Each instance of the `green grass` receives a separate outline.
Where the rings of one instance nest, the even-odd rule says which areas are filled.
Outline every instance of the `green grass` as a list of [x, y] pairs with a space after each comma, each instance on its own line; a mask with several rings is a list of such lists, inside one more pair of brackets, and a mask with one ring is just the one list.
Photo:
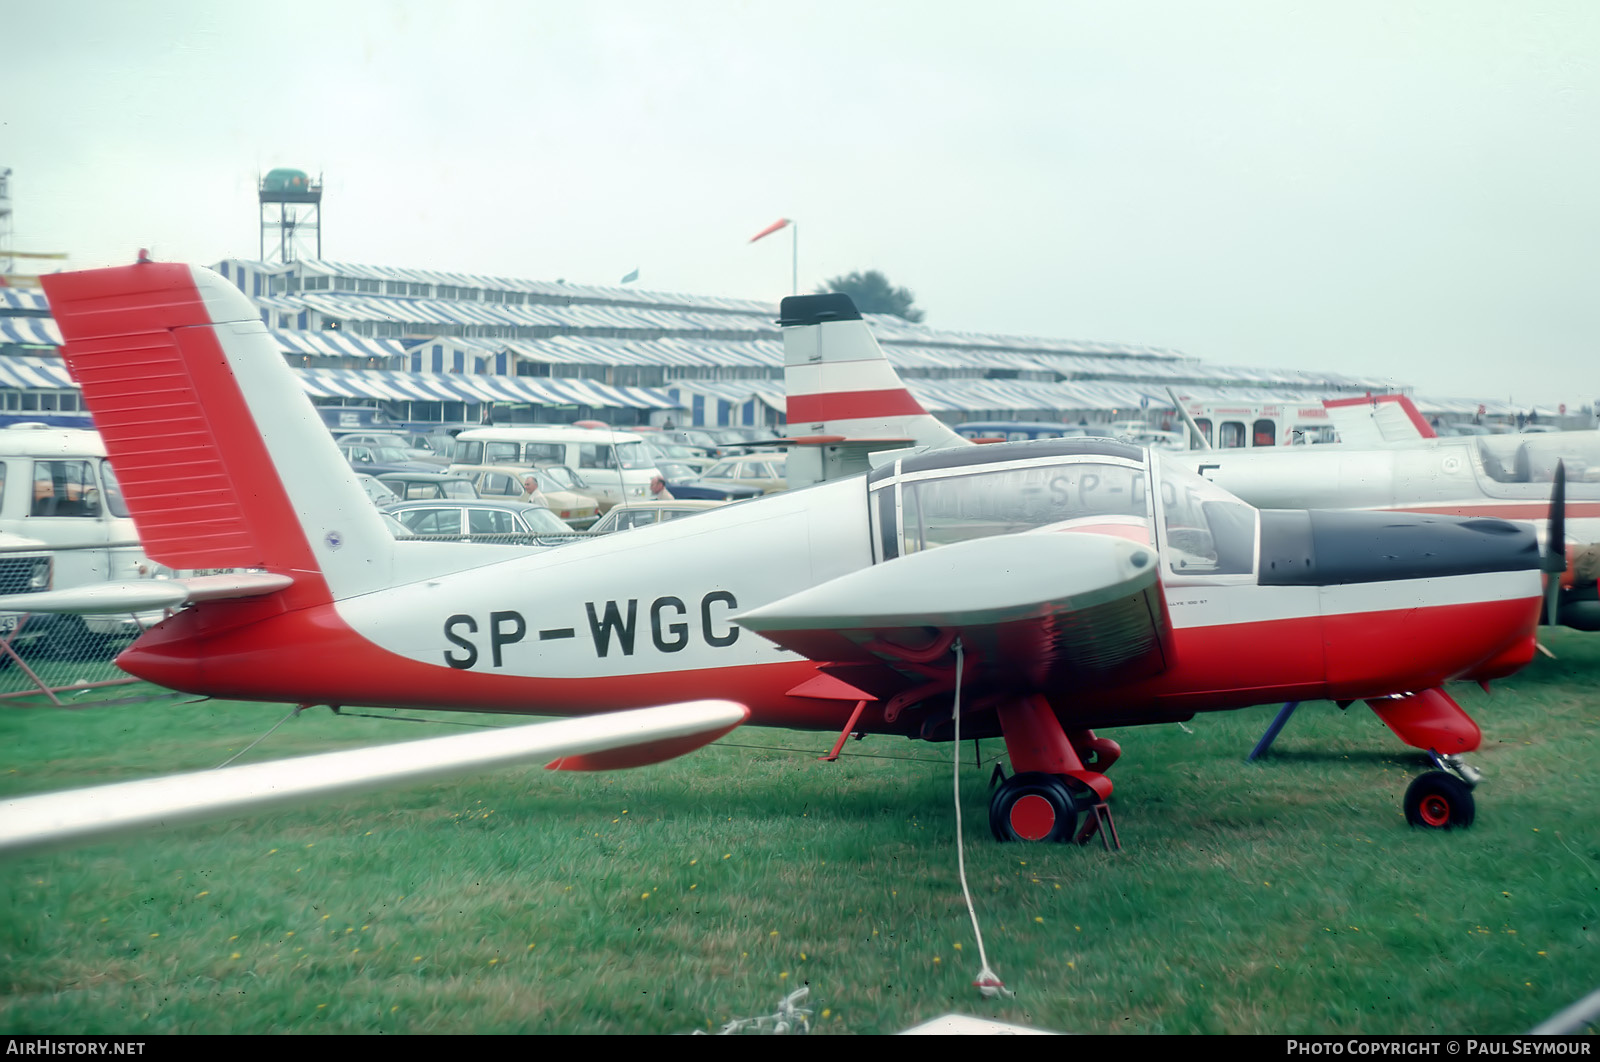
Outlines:
[[[986, 1002], [969, 986], [979, 963], [957, 876], [948, 748], [879, 737], [851, 744], [838, 764], [815, 763], [830, 736], [750, 729], [669, 765], [607, 775], [560, 775], [528, 767], [14, 861], [0, 931], [0, 1031], [25, 1033], [496, 1032], [684, 1032], [773, 1011], [781, 995], [809, 983], [820, 1032], [888, 1033], [952, 1010], [1074, 1032], [1252, 1033], [1509, 1033], [1523, 1031], [1600, 985], [1600, 741], [1595, 728], [1600, 637], [1558, 631], [1548, 639], [1559, 661], [1541, 659], [1487, 696], [1472, 686], [1452, 690], [1485, 729], [1478, 821], [1469, 831], [1417, 832], [1405, 826], [1399, 800], [1421, 765], [1364, 707], [1303, 706], [1265, 763], [1243, 761], [1275, 707], [1200, 717], [1189, 725], [1108, 731], [1124, 745], [1113, 804], [1125, 849], [998, 845], [987, 835], [987, 767], [962, 772], [968, 870], [992, 966], [1018, 995]], [[284, 707], [172, 700], [71, 710], [0, 707], [0, 792], [10, 795], [217, 765], [280, 718]], [[324, 708], [288, 722], [246, 759], [454, 732], [454, 726], [333, 717]], [[813, 755], [733, 747], [726, 742], [807, 748]]]

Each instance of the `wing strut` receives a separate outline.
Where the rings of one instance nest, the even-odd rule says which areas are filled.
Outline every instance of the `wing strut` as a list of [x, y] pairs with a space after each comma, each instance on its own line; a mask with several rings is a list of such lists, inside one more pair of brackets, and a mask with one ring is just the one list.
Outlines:
[[864, 699], [856, 702], [854, 709], [839, 735], [829, 754], [818, 759], [823, 762], [833, 762], [837, 760], [846, 741], [852, 733], [864, 710], [869, 701]]

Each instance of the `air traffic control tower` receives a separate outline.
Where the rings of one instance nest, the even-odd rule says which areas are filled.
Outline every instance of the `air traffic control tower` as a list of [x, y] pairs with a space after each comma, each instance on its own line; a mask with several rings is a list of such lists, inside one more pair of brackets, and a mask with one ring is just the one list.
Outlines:
[[[261, 178], [259, 188], [261, 235], [260, 261], [286, 263], [308, 256], [296, 250], [309, 250], [309, 245], [301, 247], [302, 241], [310, 241], [311, 234], [315, 234], [315, 254], [310, 256], [320, 260], [322, 256], [320, 214], [322, 195], [322, 182], [320, 178], [313, 180], [303, 171], [287, 168], [275, 168]], [[274, 257], [269, 257], [268, 246], [275, 246]], [[276, 234], [269, 240], [269, 230], [276, 230]]]

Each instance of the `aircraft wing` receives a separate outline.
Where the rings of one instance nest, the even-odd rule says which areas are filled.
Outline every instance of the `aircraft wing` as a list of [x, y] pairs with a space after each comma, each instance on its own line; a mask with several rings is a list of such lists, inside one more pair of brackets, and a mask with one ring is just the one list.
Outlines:
[[750, 716], [747, 707], [730, 701], [706, 700], [317, 755], [0, 801], [0, 858], [120, 836], [130, 830], [218, 818], [320, 798], [329, 795], [432, 780], [466, 772], [557, 757], [551, 768], [571, 767], [564, 759], [588, 757], [590, 767], [634, 766], [666, 759], [709, 743], [743, 723]]
[[1139, 542], [1100, 533], [1042, 531], [969, 540], [915, 553], [845, 575], [736, 617], [735, 621], [783, 647], [830, 666], [850, 684], [884, 697], [926, 677], [925, 665], [958, 637], [971, 663], [980, 667], [982, 687], [1052, 691], [1129, 681], [1165, 670], [1172, 658], [1171, 626], [1161, 591], [1156, 550]]

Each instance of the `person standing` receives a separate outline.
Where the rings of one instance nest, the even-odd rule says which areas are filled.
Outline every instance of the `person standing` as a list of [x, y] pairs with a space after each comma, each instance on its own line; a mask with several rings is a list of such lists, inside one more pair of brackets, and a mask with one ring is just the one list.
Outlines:
[[548, 501], [541, 491], [538, 479], [534, 474], [530, 473], [524, 476], [522, 481], [524, 492], [519, 500], [523, 502], [549, 508]]
[[655, 475], [650, 482], [650, 488], [649, 501], [666, 501], [675, 500], [673, 495], [668, 491], [663, 476]]

